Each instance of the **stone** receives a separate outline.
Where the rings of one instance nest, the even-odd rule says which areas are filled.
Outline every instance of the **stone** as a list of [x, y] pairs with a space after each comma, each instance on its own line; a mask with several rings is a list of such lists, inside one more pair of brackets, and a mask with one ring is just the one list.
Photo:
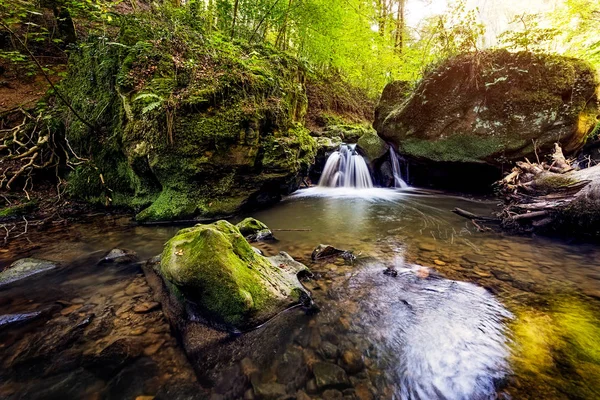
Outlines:
[[372, 164], [376, 161], [384, 156], [388, 153], [389, 149], [389, 145], [378, 136], [376, 131], [373, 130], [366, 133], [361, 136], [357, 143], [357, 149], [360, 154], [366, 157], [368, 161]]
[[139, 259], [136, 252], [131, 250], [115, 248], [110, 251], [101, 261], [100, 259], [100, 264], [106, 263], [121, 264], [126, 264], [135, 263], [139, 261]]
[[476, 254], [466, 254], [462, 256], [464, 260], [473, 264], [484, 264], [489, 260], [484, 256]]
[[346, 372], [338, 365], [328, 362], [318, 362], [313, 365], [313, 373], [315, 377], [315, 381], [318, 388], [321, 389], [335, 388], [342, 389], [349, 387], [350, 385]]
[[78, 310], [84, 306], [81, 304], [74, 304], [61, 310], [61, 315], [65, 316], [68, 315], [69, 315]]
[[297, 262], [286, 253], [282, 253], [272, 258], [263, 257], [255, 252], [240, 232], [238, 228], [226, 221], [218, 221], [212, 224], [201, 224], [181, 230], [165, 246], [160, 262], [159, 271], [168, 288], [194, 303], [196, 307], [210, 318], [238, 327], [249, 327], [265, 321], [287, 307], [310, 298], [297, 277], [298, 273], [309, 270], [302, 264]]
[[153, 311], [159, 308], [160, 308], [160, 303], [151, 301], [152, 302], [144, 302], [140, 304], [135, 305], [133, 309], [134, 313], [147, 313], [151, 311]]
[[250, 217], [243, 220], [236, 225], [240, 232], [249, 242], [266, 241], [275, 239], [270, 229], [262, 222]]
[[353, 350], [347, 350], [342, 353], [341, 360], [341, 365], [347, 373], [351, 374], [355, 374], [363, 370], [365, 366], [362, 358], [360, 354]]
[[323, 395], [322, 395], [324, 400], [331, 400], [342, 399], [343, 397], [343, 393], [338, 390], [333, 389], [329, 389], [324, 391]]
[[296, 392], [296, 400], [311, 400], [311, 397], [305, 392], [301, 390], [300, 390]]
[[14, 314], [0, 315], [0, 329], [11, 327], [27, 323], [34, 320], [38, 318], [42, 315], [42, 311], [35, 311], [31, 312]]
[[339, 350], [337, 346], [328, 341], [324, 341], [321, 343], [321, 347], [320, 351], [324, 357], [324, 358], [329, 359], [336, 360], [339, 353]]
[[340, 256], [347, 251], [341, 250], [329, 245], [321, 244], [315, 248], [312, 253], [311, 257], [313, 261], [328, 258]]
[[436, 246], [434, 244], [430, 243], [419, 243], [418, 245], [418, 249], [422, 251], [431, 252], [436, 250]]
[[13, 283], [16, 283], [27, 278], [35, 276], [57, 269], [59, 264], [55, 262], [47, 260], [32, 258], [23, 258], [25, 259], [20, 259], [14, 262], [6, 269], [0, 272], [0, 288]]
[[446, 264], [447, 263], [438, 259], [435, 259], [434, 262], [435, 265], [440, 266], [445, 266]]
[[[469, 176], [468, 185], [472, 188], [476, 185], [490, 184], [501, 177], [500, 171], [502, 166], [524, 158], [535, 159], [535, 149], [540, 154], [547, 154], [559, 140], [567, 156], [581, 148], [597, 122], [598, 111], [597, 78], [596, 71], [586, 61], [561, 56], [526, 52], [513, 52], [497, 49], [450, 58], [425, 75], [408, 99], [402, 90], [397, 96], [382, 96], [373, 126], [383, 140], [396, 146], [400, 154], [411, 161], [411, 180], [416, 180], [418, 184], [434, 184], [438, 187], [457, 185], [460, 177]], [[386, 88], [383, 93], [394, 91]]]
[[494, 276], [497, 279], [503, 281], [507, 281], [509, 282], [513, 280], [513, 279], [510, 274], [507, 273], [503, 271], [495, 269], [492, 269], [491, 272]]
[[285, 385], [277, 383], [261, 383], [253, 386], [255, 395], [259, 398], [267, 400], [273, 400], [286, 395], [286, 389]]

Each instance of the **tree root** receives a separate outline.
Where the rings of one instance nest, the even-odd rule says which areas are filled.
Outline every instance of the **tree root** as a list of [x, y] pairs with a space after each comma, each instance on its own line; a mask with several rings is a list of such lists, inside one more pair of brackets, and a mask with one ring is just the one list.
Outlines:
[[600, 165], [592, 166], [579, 170], [573, 166], [573, 161], [566, 159], [558, 142], [554, 149], [554, 153], [548, 158], [549, 162], [532, 163], [528, 160], [516, 163], [516, 167], [504, 178], [496, 184], [499, 193], [505, 201], [505, 207], [499, 215], [503, 226], [507, 228], [529, 231], [557, 229], [566, 225], [575, 226], [584, 233], [596, 234], [594, 228], [595, 221], [600, 221]]

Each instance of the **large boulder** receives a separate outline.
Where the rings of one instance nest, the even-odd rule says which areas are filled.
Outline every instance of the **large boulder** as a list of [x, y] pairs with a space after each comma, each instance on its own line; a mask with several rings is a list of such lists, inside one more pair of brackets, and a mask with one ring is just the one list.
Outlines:
[[160, 20], [153, 27], [144, 19], [123, 19], [121, 34], [112, 45], [106, 46], [104, 41], [92, 38], [70, 56], [69, 76], [60, 84], [81, 115], [98, 127], [91, 129], [79, 121], [66, 108], [62, 120], [67, 138], [77, 155], [91, 160], [80, 165], [70, 174], [68, 190], [71, 196], [102, 205], [124, 206], [139, 211], [136, 218], [141, 221], [158, 221], [230, 215], [240, 210], [271, 204], [298, 188], [314, 158], [316, 147], [314, 139], [303, 125], [308, 100], [303, 85], [304, 69], [297, 61], [286, 55], [267, 48], [231, 46], [226, 50], [185, 28], [168, 41], [162, 40]]
[[365, 156], [372, 165], [379, 159], [383, 157], [388, 154], [390, 146], [377, 135], [376, 131], [373, 130], [366, 133], [361, 136], [357, 143], [357, 149], [361, 154]]
[[272, 258], [266, 258], [256, 253], [236, 227], [223, 219], [212, 224], [201, 224], [182, 230], [166, 244], [161, 259], [159, 272], [170, 291], [178, 296], [188, 304], [192, 304], [205, 318], [239, 328], [246, 328], [263, 322], [289, 306], [297, 304], [308, 295], [296, 275], [307, 268], [284, 253]]
[[461, 55], [448, 60], [426, 75], [408, 99], [396, 82], [386, 88], [376, 112], [375, 128], [382, 139], [397, 146], [399, 152], [417, 165], [424, 163], [431, 169], [437, 167], [458, 173], [462, 171], [449, 169], [447, 164], [476, 166], [491, 167], [499, 168], [508, 163], [528, 157], [535, 158], [535, 153], [543, 154], [552, 148], [555, 142], [559, 142], [568, 154], [581, 148], [596, 124], [599, 113], [597, 89], [598, 81], [595, 71], [589, 64], [581, 60], [554, 55], [541, 55], [524, 52], [512, 53], [503, 50]]

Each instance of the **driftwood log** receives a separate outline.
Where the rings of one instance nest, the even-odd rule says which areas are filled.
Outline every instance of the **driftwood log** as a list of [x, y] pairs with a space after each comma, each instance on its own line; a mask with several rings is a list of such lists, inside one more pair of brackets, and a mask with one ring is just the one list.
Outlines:
[[583, 169], [577, 169], [571, 160], [566, 159], [559, 144], [555, 144], [554, 152], [547, 162], [532, 163], [528, 160], [516, 163], [516, 167], [503, 179], [497, 183], [499, 191], [505, 202], [505, 207], [499, 216], [504, 227], [508, 228], [531, 231], [536, 230], [554, 230], [573, 229], [577, 232], [567, 230], [563, 233], [597, 234], [600, 230], [600, 174], [600, 164]]

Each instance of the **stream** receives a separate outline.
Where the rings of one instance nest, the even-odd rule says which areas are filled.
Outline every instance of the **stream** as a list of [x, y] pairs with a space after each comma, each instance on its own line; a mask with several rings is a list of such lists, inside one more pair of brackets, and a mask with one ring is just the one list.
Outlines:
[[[309, 315], [298, 309], [288, 311], [255, 332], [219, 342], [210, 354], [213, 369], [198, 377], [154, 299], [139, 264], [98, 263], [113, 247], [134, 250], [142, 261], [161, 253], [163, 245], [183, 226], [140, 226], [125, 218], [99, 217], [92, 221], [53, 228], [35, 236], [35, 250], [0, 253], [1, 269], [20, 257], [34, 257], [61, 262], [61, 269], [0, 290], [0, 320], [12, 321], [0, 326], [0, 399], [81, 399], [239, 399], [451, 399], [600, 399], [600, 247], [594, 243], [484, 231], [450, 211], [456, 206], [485, 216], [495, 209], [496, 201], [411, 189], [364, 189], [315, 187], [301, 190], [268, 209], [250, 214], [270, 227], [279, 241], [253, 244], [269, 256], [284, 251], [309, 267], [315, 276], [306, 284], [321, 312]], [[321, 243], [354, 252], [355, 262], [340, 259], [318, 262], [311, 261], [312, 250]], [[13, 323], [11, 318], [25, 315], [23, 323]], [[395, 274], [382, 274], [387, 267], [394, 267]]]

